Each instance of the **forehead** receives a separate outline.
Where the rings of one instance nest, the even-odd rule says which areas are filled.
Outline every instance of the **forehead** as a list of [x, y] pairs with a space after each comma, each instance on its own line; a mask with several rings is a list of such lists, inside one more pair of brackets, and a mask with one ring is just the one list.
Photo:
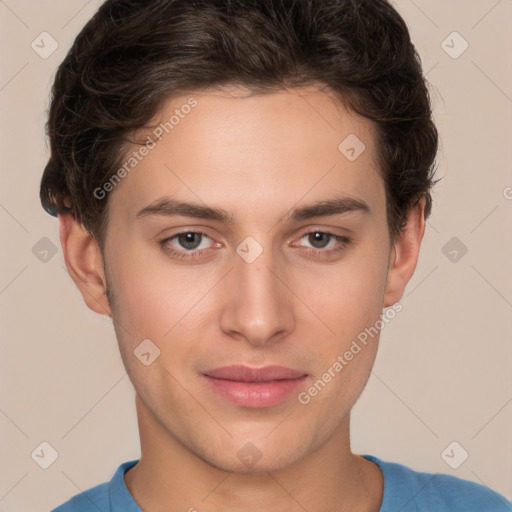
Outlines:
[[[192, 199], [233, 212], [244, 209], [276, 213], [306, 199], [322, 199], [341, 194], [359, 198], [379, 209], [385, 187], [376, 163], [376, 145], [375, 128], [371, 122], [351, 112], [331, 93], [312, 87], [282, 90], [255, 94], [245, 89], [230, 87], [192, 92], [169, 99], [151, 122], [151, 127], [137, 133], [137, 141], [156, 141], [143, 157], [138, 154], [136, 163], [112, 194], [111, 202], [129, 215], [166, 195], [182, 200]], [[141, 146], [132, 145], [125, 154], [125, 163], [139, 152]]]

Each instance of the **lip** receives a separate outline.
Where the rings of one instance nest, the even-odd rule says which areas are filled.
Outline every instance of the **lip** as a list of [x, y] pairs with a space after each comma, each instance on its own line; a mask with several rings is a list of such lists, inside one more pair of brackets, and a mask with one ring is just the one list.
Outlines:
[[268, 366], [260, 368], [253, 368], [241, 365], [233, 365], [204, 371], [201, 375], [210, 389], [222, 397], [239, 406], [250, 408], [262, 408], [275, 406], [284, 401], [300, 388], [308, 377], [307, 373], [280, 366]]

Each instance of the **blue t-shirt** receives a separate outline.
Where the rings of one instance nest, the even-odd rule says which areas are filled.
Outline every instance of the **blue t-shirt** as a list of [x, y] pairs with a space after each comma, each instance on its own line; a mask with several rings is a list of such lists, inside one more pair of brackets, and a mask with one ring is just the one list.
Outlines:
[[[435, 473], [417, 472], [401, 464], [383, 461], [371, 455], [361, 455], [365, 458], [376, 463], [383, 473], [384, 483], [383, 501], [378, 512], [512, 512], [512, 503], [501, 495], [482, 485], [445, 474]], [[124, 474], [139, 461], [133, 460], [120, 464], [111, 481], [98, 485], [75, 496], [50, 512], [142, 512], [125, 485]]]

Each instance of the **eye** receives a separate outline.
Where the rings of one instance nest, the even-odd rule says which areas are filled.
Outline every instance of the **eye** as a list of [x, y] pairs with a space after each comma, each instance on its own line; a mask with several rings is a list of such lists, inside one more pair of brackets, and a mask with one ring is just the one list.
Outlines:
[[309, 233], [305, 236], [307, 236], [308, 242], [312, 244], [314, 248], [319, 249], [323, 249], [327, 247], [332, 239], [332, 234], [317, 231]]
[[344, 250], [351, 242], [350, 238], [319, 230], [315, 230], [303, 234], [300, 238], [301, 241], [304, 240], [312, 246], [309, 248], [305, 246], [306, 249], [317, 254], [330, 254], [339, 252]]
[[[184, 231], [164, 239], [159, 242], [163, 250], [170, 256], [180, 258], [195, 258], [203, 256], [213, 248], [212, 245], [213, 240], [205, 233], [197, 231]], [[214, 242], [218, 247], [222, 245]]]
[[[222, 247], [222, 244], [216, 242], [204, 232], [190, 230], [177, 233], [158, 242], [165, 253], [172, 258], [185, 259], [195, 259], [208, 257], [211, 253], [211, 251]], [[304, 233], [300, 236], [299, 240], [304, 242], [300, 243], [295, 242], [290, 245], [296, 247], [303, 247], [306, 252], [321, 256], [329, 256], [334, 255], [344, 250], [350, 245], [351, 241], [349, 238], [324, 231], [319, 230], [315, 230]], [[310, 244], [310, 248], [303, 243]]]
[[183, 248], [189, 250], [198, 249], [202, 242], [204, 237], [208, 238], [206, 234], [195, 232], [183, 232], [185, 233], [180, 233], [171, 238], [176, 239], [177, 243]]

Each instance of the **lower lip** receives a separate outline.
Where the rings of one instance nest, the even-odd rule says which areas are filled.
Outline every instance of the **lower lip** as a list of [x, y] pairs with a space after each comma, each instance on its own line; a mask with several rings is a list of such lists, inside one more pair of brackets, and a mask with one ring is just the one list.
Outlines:
[[307, 379], [307, 375], [294, 379], [287, 379], [253, 383], [213, 378], [203, 374], [203, 376], [210, 388], [219, 395], [237, 405], [250, 408], [263, 408], [277, 405], [288, 398], [302, 387]]

